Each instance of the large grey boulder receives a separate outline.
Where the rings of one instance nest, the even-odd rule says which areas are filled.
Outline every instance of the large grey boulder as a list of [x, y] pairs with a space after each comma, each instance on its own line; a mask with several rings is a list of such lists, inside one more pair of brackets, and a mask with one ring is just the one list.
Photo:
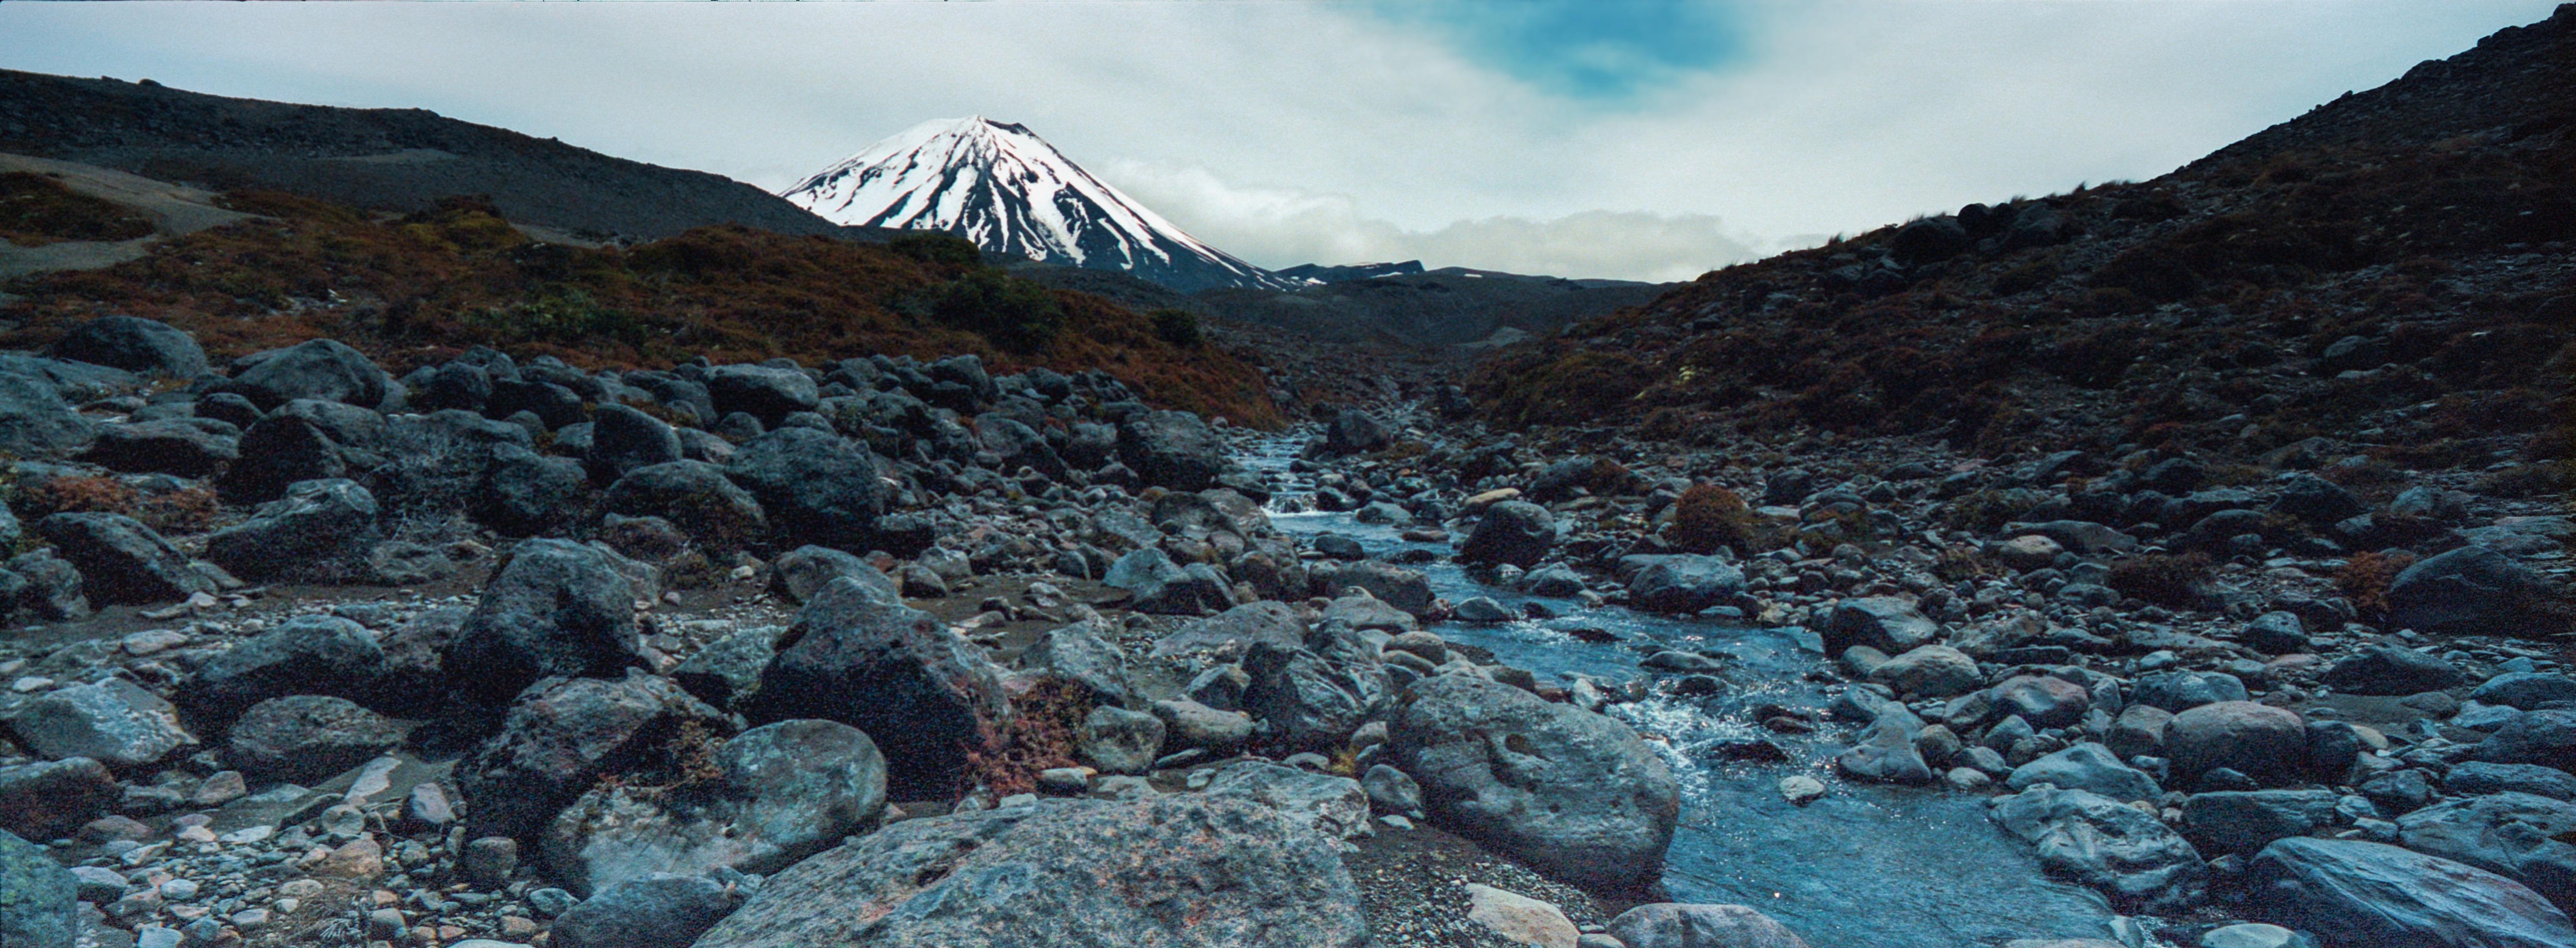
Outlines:
[[2486, 704], [2508, 706], [2522, 710], [2533, 710], [2546, 701], [2576, 701], [2576, 678], [2562, 673], [2508, 672], [2487, 679], [2470, 696], [2470, 700]]
[[1993, 821], [2034, 846], [2041, 866], [2054, 875], [2096, 889], [2122, 910], [2168, 911], [2188, 908], [2205, 899], [2209, 873], [2206, 863], [2192, 845], [2155, 816], [2105, 796], [2081, 790], [2041, 788], [1998, 799], [1989, 813]]
[[179, 689], [178, 697], [200, 720], [220, 724], [229, 722], [251, 706], [271, 698], [300, 694], [330, 695], [358, 700], [373, 700], [385, 668], [385, 653], [366, 628], [351, 620], [335, 616], [307, 615], [290, 619], [207, 659]]
[[611, 483], [637, 468], [681, 460], [683, 456], [679, 437], [669, 424], [626, 405], [612, 402], [598, 406], [593, 414], [591, 439], [581, 461], [592, 479], [601, 484]]
[[197, 418], [166, 418], [157, 420], [100, 425], [82, 459], [116, 471], [134, 473], [163, 473], [192, 478], [208, 477], [239, 458], [240, 429], [218, 420]]
[[1807, 948], [1807, 942], [1785, 926], [1749, 906], [1730, 904], [1649, 903], [1628, 909], [1608, 922], [1607, 931], [1626, 948]]
[[2494, 763], [2482, 761], [2467, 761], [2452, 766], [2443, 776], [2443, 788], [2454, 793], [2472, 795], [2512, 792], [2529, 794], [2560, 800], [2576, 800], [2576, 776], [2559, 769], [2530, 764]]
[[1392, 440], [1393, 432], [1387, 423], [1359, 408], [1347, 408], [1336, 414], [1326, 428], [1325, 450], [1331, 454], [1344, 455], [1367, 453], [1383, 448]]
[[1077, 749], [1082, 759], [1103, 772], [1115, 774], [1145, 774], [1159, 756], [1168, 730], [1162, 719], [1150, 713], [1111, 706], [1100, 706], [1088, 711], [1077, 738]]
[[2510, 720], [2477, 745], [2472, 754], [2475, 760], [2499, 763], [2540, 765], [2576, 774], [2576, 710], [2541, 709], [2526, 712]]
[[0, 767], [0, 830], [26, 837], [49, 840], [65, 836], [106, 812], [119, 798], [122, 790], [114, 775], [100, 761], [77, 757], [62, 760]]
[[1365, 560], [1337, 565], [1319, 565], [1309, 575], [1337, 599], [1348, 589], [1354, 587], [1364, 590], [1376, 599], [1417, 618], [1429, 615], [1435, 600], [1426, 576], [1419, 571], [1376, 560]]
[[751, 729], [723, 743], [708, 762], [714, 772], [682, 776], [695, 781], [674, 790], [622, 786], [596, 786], [554, 817], [540, 846], [551, 876], [579, 896], [659, 873], [697, 874], [722, 867], [765, 876], [875, 826], [886, 806], [886, 760], [866, 734], [837, 721], [789, 720]]
[[882, 948], [1015, 948], [1027, 945], [1104, 948], [1357, 948], [1370, 942], [1356, 887], [1330, 840], [1254, 800], [1225, 795], [1171, 794], [1129, 801], [1065, 800], [903, 821], [794, 865], [770, 878], [747, 904], [698, 939], [695, 948], [794, 948], [867, 945]]
[[2039, 783], [2047, 783], [2061, 788], [2085, 790], [2123, 802], [2158, 799], [2163, 792], [2151, 776], [2126, 765], [2104, 745], [2087, 741], [2039, 758], [2014, 770], [2007, 779], [2007, 785], [2018, 792]]
[[1458, 559], [1473, 563], [1506, 563], [1526, 569], [1540, 563], [1558, 540], [1553, 515], [1543, 506], [1514, 499], [1494, 504], [1486, 510], [1459, 551]]
[[1125, 653], [1113, 643], [1101, 637], [1089, 625], [1078, 624], [1061, 627], [1042, 634], [1021, 656], [1023, 666], [1073, 684], [1084, 692], [1094, 707], [1134, 707], [1141, 704], [1129, 679]]
[[1293, 608], [1282, 602], [1264, 600], [1233, 607], [1217, 615], [1184, 623], [1176, 631], [1157, 642], [1151, 657], [1160, 658], [1201, 650], [1214, 651], [1228, 647], [1229, 643], [1239, 650], [1264, 641], [1276, 647], [1291, 648], [1302, 646], [1307, 627]]
[[581, 462], [571, 458], [541, 455], [528, 448], [516, 445], [495, 446], [481, 485], [468, 508], [474, 518], [508, 537], [539, 536], [559, 529], [580, 517], [591, 487]]
[[2204, 705], [2225, 701], [2246, 701], [2249, 693], [2241, 681], [2235, 675], [2220, 672], [2172, 671], [2141, 675], [2129, 690], [2128, 700], [2134, 704], [2141, 704], [2176, 713]]
[[1224, 440], [1195, 413], [1158, 410], [1132, 414], [1119, 428], [1118, 449], [1121, 460], [1148, 484], [1181, 491], [1200, 491], [1214, 486], [1214, 480], [1228, 465]]
[[72, 948], [82, 940], [78, 909], [79, 880], [39, 846], [5, 830], [0, 830], [0, 944], [13, 948]]
[[1900, 654], [1933, 641], [1940, 633], [1939, 626], [1917, 609], [1912, 603], [1898, 597], [1884, 596], [1844, 600], [1830, 612], [1821, 630], [1827, 654], [1836, 656], [1851, 646], [1865, 645], [1890, 655]]
[[2402, 696], [2459, 687], [2466, 679], [2460, 670], [2438, 656], [2396, 645], [2371, 645], [2324, 671], [2319, 681], [2340, 691], [2357, 695]]
[[1392, 759], [1421, 785], [1431, 818], [1444, 827], [1515, 856], [1555, 878], [1603, 890], [1639, 891], [1657, 881], [1679, 812], [1679, 786], [1663, 760], [1623, 723], [1567, 705], [1550, 703], [1516, 687], [1472, 676], [1443, 674], [1412, 685], [1410, 702], [1390, 721]]
[[603, 777], [669, 761], [671, 741], [687, 727], [708, 735], [724, 735], [730, 726], [725, 716], [663, 679], [635, 672], [622, 679], [549, 678], [527, 689], [509, 709], [500, 729], [456, 768], [457, 786], [467, 804], [469, 838], [496, 836], [532, 838], [568, 804]]
[[2389, 625], [2431, 634], [2454, 635], [2501, 635], [2564, 631], [2547, 627], [2538, 607], [2542, 580], [2503, 554], [2484, 546], [2469, 545], [2425, 559], [2401, 571], [2388, 585]]
[[99, 317], [75, 326], [50, 348], [55, 357], [102, 365], [140, 374], [155, 374], [174, 379], [188, 380], [208, 370], [209, 364], [201, 346], [186, 332], [154, 320], [119, 314]]
[[[683, 948], [739, 906], [746, 895], [734, 884], [705, 875], [659, 873], [623, 882], [591, 896], [557, 918], [548, 929], [549, 948]], [[474, 948], [475, 942], [464, 942], [459, 948]]]
[[1298, 749], [1328, 751], [1344, 747], [1355, 729], [1378, 715], [1390, 698], [1391, 681], [1375, 647], [1344, 623], [1326, 622], [1308, 633], [1301, 647], [1286, 650], [1266, 642], [1256, 643], [1247, 651], [1242, 665], [1249, 679], [1241, 697], [1241, 708], [1254, 715], [1265, 735]]
[[1741, 569], [1719, 557], [1691, 554], [1673, 554], [1653, 557], [1629, 557], [1630, 560], [1652, 559], [1627, 579], [1632, 599], [1639, 609], [1662, 613], [1685, 614], [1732, 603], [1742, 596], [1747, 588], [1745, 577]]
[[94, 425], [76, 411], [53, 384], [40, 376], [0, 371], [0, 450], [22, 457], [40, 457], [67, 454], [85, 446], [93, 436]]
[[379, 509], [373, 494], [352, 480], [338, 479], [299, 482], [289, 487], [284, 498], [264, 504], [247, 520], [207, 536], [205, 558], [244, 580], [256, 582], [285, 581], [334, 585], [368, 576], [368, 552], [381, 537], [378, 522]]
[[223, 385], [223, 389], [246, 397], [263, 410], [271, 410], [292, 400], [308, 398], [373, 408], [384, 401], [392, 379], [360, 352], [334, 340], [316, 339], [292, 347], [253, 354], [235, 364], [248, 363]]
[[228, 730], [225, 762], [257, 781], [279, 781], [309, 785], [318, 784], [402, 745], [409, 727], [341, 698], [316, 695], [297, 695], [266, 700], [249, 708]]
[[819, 429], [784, 426], [743, 443], [725, 465], [725, 473], [760, 502], [781, 546], [815, 544], [865, 553], [874, 539], [874, 527], [885, 508], [889, 489], [882, 478], [878, 459], [865, 445]]
[[2341, 820], [2337, 811], [2338, 795], [2330, 790], [2275, 789], [2256, 791], [2221, 791], [2191, 795], [2183, 807], [2186, 834], [2202, 852], [2250, 855], [2277, 839], [2304, 835], [2337, 825]]
[[51, 514], [36, 524], [36, 532], [54, 544], [57, 554], [80, 570], [87, 595], [95, 601], [114, 603], [151, 603], [185, 599], [194, 593], [219, 591], [214, 580], [190, 566], [187, 557], [151, 528], [131, 518], [101, 511]]
[[819, 400], [819, 388], [812, 378], [799, 370], [758, 365], [738, 364], [713, 367], [705, 375], [705, 386], [718, 417], [739, 411], [758, 417], [765, 425], [775, 426], [790, 413], [814, 410]]
[[2557, 838], [2576, 830], [2576, 803], [2524, 793], [2504, 792], [2490, 795], [2447, 800], [2399, 816], [2400, 841], [2407, 849], [2442, 857], [2502, 875], [2526, 885], [2565, 911], [2576, 905], [2576, 847]]
[[980, 651], [941, 622], [853, 579], [841, 578], [826, 586], [799, 611], [762, 676], [760, 690], [744, 709], [755, 723], [807, 718], [841, 721], [868, 733], [890, 761], [889, 784], [899, 799], [916, 799], [954, 792], [969, 749], [982, 749], [1011, 711], [996, 670]]
[[280, 498], [291, 484], [304, 481], [340, 478], [365, 468], [352, 465], [350, 453], [313, 417], [283, 412], [261, 418], [249, 425], [238, 441], [239, 458], [218, 477], [215, 485], [225, 502], [236, 504], [262, 503]]
[[2576, 943], [2576, 928], [2562, 911], [2521, 883], [2451, 860], [2369, 841], [2293, 838], [2277, 841], [2258, 853], [2247, 865], [2248, 913], [2256, 918], [2312, 932], [2331, 945], [2401, 948], [2557, 948]]
[[450, 681], [468, 698], [488, 706], [505, 702], [539, 679], [550, 677], [613, 677], [642, 664], [633, 603], [652, 600], [658, 593], [643, 567], [604, 549], [557, 539], [534, 539], [512, 548], [509, 560], [486, 585], [480, 600], [448, 648], [442, 666]]
[[1255, 800], [1281, 813], [1299, 826], [1339, 840], [1370, 835], [1371, 802], [1359, 780], [1302, 770], [1266, 761], [1246, 760], [1227, 765], [1216, 772], [1202, 792], [1211, 795], [1233, 795]]
[[9, 726], [27, 748], [48, 759], [89, 758], [120, 768], [140, 767], [160, 761], [179, 749], [196, 746], [197, 741], [181, 724], [173, 705], [124, 678], [108, 677], [95, 684], [74, 685], [50, 691], [20, 706], [8, 719]]
[[2306, 766], [2306, 727], [2297, 712], [2246, 701], [2223, 701], [2183, 710], [2165, 725], [2165, 740], [2175, 780], [2186, 784], [2213, 768], [2226, 767], [2259, 779], [2290, 776]]
[[792, 603], [803, 604], [836, 579], [847, 576], [891, 596], [900, 596], [900, 589], [892, 579], [858, 556], [838, 549], [816, 545], [805, 545], [780, 555], [772, 564], [771, 589]]
[[726, 477], [725, 469], [705, 462], [682, 460], [635, 468], [609, 486], [601, 498], [601, 511], [632, 517], [660, 517], [681, 529], [695, 543], [710, 550], [729, 551], [763, 540], [769, 533], [769, 522], [762, 507], [753, 495]]

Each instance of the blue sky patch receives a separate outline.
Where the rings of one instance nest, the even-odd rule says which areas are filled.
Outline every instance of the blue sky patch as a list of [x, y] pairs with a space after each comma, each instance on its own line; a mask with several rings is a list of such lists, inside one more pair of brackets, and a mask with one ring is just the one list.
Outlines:
[[1372, 6], [1381, 16], [1394, 22], [1429, 26], [1470, 60], [1555, 94], [1588, 99], [1619, 99], [1647, 91], [1691, 73], [1707, 71], [1739, 61], [1746, 53], [1743, 18], [1731, 4], [1709, 0], [1392, 0]]

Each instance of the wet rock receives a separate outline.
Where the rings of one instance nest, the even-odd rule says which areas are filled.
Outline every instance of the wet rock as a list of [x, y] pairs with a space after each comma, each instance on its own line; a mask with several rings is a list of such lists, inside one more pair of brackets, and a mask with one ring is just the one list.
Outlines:
[[1678, 815], [1678, 784], [1662, 760], [1624, 724], [1565, 705], [1549, 703], [1516, 687], [1467, 676], [1440, 675], [1412, 686], [1413, 700], [1389, 724], [1394, 759], [1424, 790], [1428, 812], [1446, 828], [1510, 853], [1556, 878], [1603, 889], [1637, 889], [1656, 880]]
[[1391, 697], [1392, 683], [1375, 647], [1344, 624], [1328, 622], [1310, 631], [1299, 649], [1285, 649], [1259, 642], [1246, 652], [1243, 666], [1249, 678], [1242, 696], [1242, 708], [1254, 715], [1263, 733], [1293, 748], [1328, 751], [1343, 746], [1353, 731], [1380, 713]]
[[1532, 567], [1545, 558], [1558, 539], [1554, 516], [1545, 508], [1533, 503], [1511, 500], [1489, 506], [1459, 550], [1458, 559], [1472, 563], [1505, 563], [1524, 568]]
[[1631, 557], [1623, 559], [1623, 567], [1630, 561], [1641, 561], [1641, 565], [1627, 581], [1637, 608], [1655, 612], [1686, 614], [1717, 606], [1732, 604], [1742, 597], [1747, 587], [1742, 570], [1718, 557], [1687, 554], [1674, 554], [1654, 557]]
[[72, 948], [83, 940], [77, 903], [82, 883], [41, 848], [5, 830], [0, 830], [0, 943], [13, 948]]
[[2251, 855], [2277, 839], [2304, 835], [2337, 825], [2340, 820], [2337, 810], [2338, 796], [2333, 790], [2277, 790], [2208, 792], [2192, 795], [2182, 807], [2188, 836], [2202, 852]]
[[372, 698], [385, 666], [385, 655], [370, 633], [356, 622], [335, 616], [308, 615], [292, 618], [209, 659], [179, 688], [179, 702], [207, 721], [225, 724], [253, 705], [271, 698], [300, 694], [329, 695], [354, 699]]
[[725, 477], [724, 469], [704, 462], [683, 460], [633, 469], [610, 486], [600, 499], [603, 512], [636, 517], [659, 517], [676, 525], [698, 544], [719, 551], [738, 549], [767, 535], [770, 524], [760, 504], [749, 493]]
[[1836, 654], [1853, 645], [1866, 645], [1891, 655], [1900, 654], [1933, 641], [1939, 634], [1939, 627], [1908, 601], [1895, 597], [1867, 597], [1842, 601], [1830, 612], [1821, 631], [1828, 654]]
[[2576, 803], [2523, 793], [2507, 792], [2441, 802], [2397, 817], [2401, 844], [2408, 849], [2452, 860], [2502, 875], [2525, 885], [2564, 910], [2576, 903], [2576, 847], [2555, 838], [2576, 830]]
[[1889, 659], [1868, 672], [1868, 680], [1888, 685], [1899, 694], [1931, 698], [1949, 698], [1975, 691], [1984, 685], [1986, 678], [1973, 658], [1949, 646], [1935, 644], [1921, 646]]
[[2026, 790], [2036, 783], [2047, 783], [2061, 788], [2089, 791], [2123, 802], [2158, 799], [2163, 792], [2150, 775], [2123, 764], [2105, 745], [2084, 741], [2015, 768], [2006, 782], [2015, 791]]
[[1318, 568], [1311, 575], [1338, 598], [1349, 588], [1358, 587], [1376, 599], [1417, 618], [1424, 617], [1430, 613], [1435, 598], [1423, 573], [1379, 561], [1362, 561], [1341, 565], [1337, 568]]
[[443, 659], [443, 670], [460, 691], [487, 706], [505, 701], [540, 679], [550, 677], [610, 677], [641, 665], [633, 603], [657, 597], [643, 567], [600, 548], [554, 539], [526, 540], [511, 550], [510, 559], [485, 586], [480, 601], [459, 630]]
[[841, 578], [826, 586], [798, 612], [761, 679], [761, 689], [744, 711], [751, 720], [765, 722], [810, 718], [842, 721], [872, 735], [891, 763], [890, 784], [898, 798], [915, 799], [948, 792], [965, 767], [964, 748], [981, 746], [985, 730], [1008, 718], [1009, 708], [995, 670], [976, 648], [935, 619], [852, 579]]
[[742, 896], [731, 886], [703, 875], [656, 874], [623, 882], [592, 896], [558, 918], [548, 930], [549, 948], [683, 948], [736, 909]]
[[52, 514], [37, 523], [35, 531], [54, 544], [57, 555], [80, 570], [85, 593], [93, 600], [114, 603], [153, 603], [187, 599], [191, 594], [219, 592], [214, 581], [190, 566], [186, 557], [151, 528], [128, 517], [112, 513], [78, 512]]
[[1198, 415], [1177, 411], [1150, 411], [1134, 414], [1120, 425], [1118, 444], [1120, 458], [1149, 484], [1182, 491], [1199, 491], [1214, 486], [1214, 479], [1228, 467], [1224, 441]]
[[789, 720], [747, 730], [716, 748], [708, 763], [715, 772], [682, 776], [700, 782], [672, 793], [610, 786], [592, 789], [553, 818], [541, 848], [553, 878], [580, 895], [667, 873], [697, 874], [722, 867], [753, 874], [770, 874], [873, 827], [885, 811], [887, 762], [869, 736], [843, 723], [819, 720]]
[[2034, 789], [1996, 800], [1990, 815], [1998, 825], [2035, 846], [2040, 864], [2052, 874], [2100, 891], [2122, 910], [2171, 911], [2190, 907], [2205, 899], [2209, 870], [2204, 860], [2188, 841], [2150, 814], [2104, 796], [2080, 790]]
[[726, 473], [758, 500], [782, 545], [816, 544], [857, 552], [867, 552], [874, 539], [874, 526], [885, 509], [888, 493], [877, 457], [863, 444], [812, 428], [787, 427], [756, 437], [741, 445], [725, 467]]
[[2547, 627], [2533, 604], [2541, 584], [2534, 574], [2492, 549], [2473, 544], [2425, 559], [2401, 571], [2389, 584], [2389, 625], [2430, 634], [2510, 634], [2539, 631]]
[[1651, 903], [1629, 909], [1607, 923], [1608, 932], [1627, 948], [1807, 948], [1806, 942], [1779, 922], [1746, 905]]
[[2248, 862], [2249, 908], [2259, 917], [2314, 933], [2333, 945], [2430, 945], [2490, 948], [2539, 948], [2576, 943], [2576, 925], [2532, 890], [2509, 879], [2447, 859], [2367, 841], [2294, 838], [2276, 841]]
[[179, 749], [196, 746], [197, 741], [180, 723], [174, 706], [124, 678], [108, 677], [95, 684], [75, 685], [54, 690], [25, 703], [9, 716], [8, 724], [25, 747], [48, 759], [91, 758], [114, 767], [131, 768], [158, 762]]
[[203, 349], [189, 333], [157, 321], [122, 314], [99, 317], [75, 326], [51, 347], [52, 356], [111, 367], [141, 374], [154, 374], [173, 379], [187, 380], [207, 371], [209, 365]]
[[225, 762], [262, 781], [279, 781], [310, 785], [319, 783], [368, 761], [402, 744], [409, 728], [339, 697], [301, 695], [270, 699], [251, 706], [229, 730]]
[[105, 813], [120, 797], [119, 785], [104, 763], [87, 758], [68, 759], [0, 768], [0, 830], [26, 837], [49, 840], [65, 836]]
[[1915, 733], [1921, 729], [1921, 723], [1909, 714], [1891, 714], [1881, 715], [1860, 732], [1856, 745], [1834, 759], [1838, 770], [1849, 778], [1874, 782], [1922, 785], [1932, 783], [1937, 778], [1914, 740]]
[[746, 905], [695, 942], [698, 948], [775, 948], [827, 944], [969, 948], [1024, 945], [1173, 946], [1269, 945], [1284, 948], [1357, 948], [1369, 939], [1355, 887], [1330, 841], [1254, 801], [1219, 795], [1173, 794], [1128, 801], [1061, 800], [901, 822], [798, 864], [772, 877]]
[[2396, 645], [2371, 645], [2326, 670], [2319, 678], [2323, 683], [2343, 692], [2362, 695], [2400, 696], [2448, 689], [2464, 684], [2464, 676], [2456, 667], [2436, 656]]
[[351, 480], [338, 479], [299, 482], [290, 486], [282, 499], [262, 505], [250, 519], [207, 536], [205, 557], [247, 582], [286, 581], [337, 585], [369, 574], [367, 555], [381, 536], [376, 524], [379, 511], [374, 494]]
[[1386, 423], [1361, 409], [1351, 408], [1339, 412], [1326, 427], [1325, 451], [1337, 455], [1363, 454], [1381, 449], [1392, 441], [1393, 433]]
[[468, 837], [531, 837], [602, 776], [627, 771], [648, 758], [660, 758], [684, 723], [693, 723], [702, 731], [721, 734], [729, 727], [723, 716], [663, 679], [635, 673], [619, 680], [592, 678], [550, 678], [533, 685], [512, 704], [500, 730], [456, 769], [457, 787], [468, 805]]
[[2490, 705], [2503, 705], [2527, 711], [2532, 710], [2549, 701], [2576, 701], [2576, 678], [2564, 674], [2527, 672], [2508, 672], [2489, 679], [2472, 692], [2469, 700]]
[[2082, 686], [2051, 675], [2017, 675], [1997, 685], [1987, 692], [1994, 717], [2019, 717], [2033, 727], [2048, 728], [2070, 726], [2082, 720], [2092, 706], [2092, 693]]

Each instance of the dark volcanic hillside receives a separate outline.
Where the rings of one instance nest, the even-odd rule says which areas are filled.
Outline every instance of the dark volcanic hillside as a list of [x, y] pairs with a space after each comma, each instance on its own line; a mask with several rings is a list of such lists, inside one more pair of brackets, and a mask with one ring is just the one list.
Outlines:
[[1812, 427], [1854, 434], [1934, 433], [1979, 452], [2124, 445], [2254, 454], [2330, 434], [2398, 464], [2482, 467], [2527, 446], [2540, 457], [2564, 454], [2565, 438], [2530, 439], [2564, 403], [2576, 320], [2576, 189], [2576, 6], [2562, 6], [2550, 20], [2498, 33], [2459, 57], [2423, 64], [2386, 87], [2345, 97], [2149, 182], [2112, 184], [1930, 218], [1707, 275], [1644, 306], [1575, 327], [1562, 338], [1512, 352], [1484, 367], [1470, 388], [1509, 422], [1578, 424], [1609, 415], [1639, 418], [1648, 434], [1713, 441], [1735, 435]]
[[162, 180], [189, 182], [217, 191], [253, 188], [282, 191], [365, 208], [409, 212], [430, 209], [441, 196], [484, 194], [510, 220], [596, 234], [659, 239], [693, 227], [734, 223], [786, 234], [830, 234], [845, 230], [758, 188], [715, 175], [618, 159], [548, 139], [446, 118], [422, 109], [351, 109], [228, 98], [112, 79], [83, 79], [0, 69], [0, 151], [94, 164]]
[[1650, 284], [1524, 276], [1451, 267], [1424, 273], [1399, 274], [1330, 283], [1283, 292], [1245, 289], [1212, 289], [1196, 294], [1218, 316], [1324, 342], [1391, 344], [1412, 347], [1434, 347], [1475, 343], [1508, 328], [1534, 337], [1550, 334], [1568, 324], [1653, 300], [1664, 287]]

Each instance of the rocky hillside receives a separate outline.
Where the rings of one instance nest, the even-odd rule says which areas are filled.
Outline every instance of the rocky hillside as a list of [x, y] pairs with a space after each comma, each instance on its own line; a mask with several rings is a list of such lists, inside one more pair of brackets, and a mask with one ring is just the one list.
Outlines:
[[1208, 310], [1223, 318], [1322, 343], [1355, 343], [1429, 349], [1482, 343], [1493, 344], [1552, 334], [1569, 324], [1647, 302], [1658, 297], [1665, 288], [1650, 284], [1528, 276], [1452, 267], [1426, 272], [1389, 274], [1280, 291], [1248, 289], [1211, 289], [1195, 294]]
[[443, 196], [482, 195], [513, 221], [552, 227], [592, 237], [664, 238], [695, 227], [732, 223], [784, 234], [834, 234], [852, 230], [882, 241], [875, 229], [843, 229], [756, 187], [711, 174], [644, 164], [510, 131], [451, 119], [420, 109], [352, 109], [230, 98], [176, 90], [147, 80], [83, 79], [0, 69], [0, 151], [79, 162], [220, 191], [264, 188], [363, 208], [407, 213], [428, 210]]

